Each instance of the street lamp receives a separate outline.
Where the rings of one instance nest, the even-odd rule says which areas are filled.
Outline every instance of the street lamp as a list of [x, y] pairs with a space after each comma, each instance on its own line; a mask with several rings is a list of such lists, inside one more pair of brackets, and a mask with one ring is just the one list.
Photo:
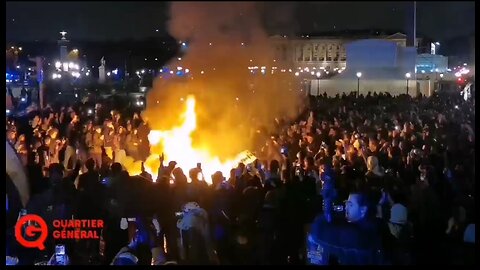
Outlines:
[[321, 73], [319, 72], [316, 73], [317, 81], [317, 96], [321, 95], [320, 94], [320, 79]]
[[356, 74], [357, 78], [357, 97], [359, 97], [360, 91], [359, 93], [360, 79], [362, 75], [362, 74], [361, 72], [357, 72]]
[[441, 72], [440, 75], [438, 76], [440, 76], [439, 91], [441, 90], [442, 84], [442, 80], [444, 76], [443, 72], [442, 74]]
[[408, 96], [409, 92], [409, 80], [411, 77], [411, 73], [407, 72], [405, 75], [406, 81], [406, 93]]

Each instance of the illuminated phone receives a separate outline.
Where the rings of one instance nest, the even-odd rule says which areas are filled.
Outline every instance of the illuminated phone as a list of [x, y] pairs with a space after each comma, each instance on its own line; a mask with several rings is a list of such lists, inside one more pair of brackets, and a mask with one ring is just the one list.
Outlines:
[[64, 265], [65, 263], [65, 246], [61, 244], [57, 244], [55, 248], [55, 257], [56, 263], [60, 265]]

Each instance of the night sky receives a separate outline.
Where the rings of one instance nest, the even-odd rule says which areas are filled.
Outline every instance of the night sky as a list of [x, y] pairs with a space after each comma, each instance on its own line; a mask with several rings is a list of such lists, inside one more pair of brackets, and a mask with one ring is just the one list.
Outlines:
[[[137, 39], [166, 34], [169, 4], [165, 2], [99, 2], [95, 1], [85, 2], [6, 2], [6, 41], [57, 40], [59, 36], [58, 31], [67, 30], [69, 39], [99, 41], [132, 38]], [[271, 34], [282, 34], [307, 33], [342, 30], [369, 29], [396, 29], [406, 31], [407, 19], [407, 10], [412, 2], [399, 2], [273, 2], [265, 3], [263, 15], [267, 31]], [[417, 33], [438, 40], [473, 34], [475, 30], [475, 2], [452, 2], [417, 2]]]

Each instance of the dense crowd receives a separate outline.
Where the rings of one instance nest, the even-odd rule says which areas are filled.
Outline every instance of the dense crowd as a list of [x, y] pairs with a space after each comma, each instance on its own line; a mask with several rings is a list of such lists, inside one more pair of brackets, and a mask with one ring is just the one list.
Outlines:
[[[260, 135], [253, 152], [259, 159], [251, 164], [239, 164], [227, 177], [218, 172], [212, 176], [212, 186], [201, 180], [202, 164], [194, 168], [178, 168], [173, 160], [164, 165], [163, 156], [159, 156], [161, 163], [156, 181], [145, 171], [137, 176], [130, 176], [117, 161], [126, 154], [142, 161], [149, 155], [148, 124], [138, 112], [131, 115], [98, 104], [94, 109], [76, 105], [32, 110], [24, 117], [7, 117], [7, 139], [15, 149], [27, 169], [32, 197], [26, 207], [28, 213], [35, 213], [50, 219], [103, 219], [105, 223], [100, 240], [65, 241], [71, 264], [392, 264], [473, 264], [474, 231], [475, 149], [475, 100], [466, 101], [456, 94], [437, 94], [428, 98], [369, 93], [365, 96], [346, 95], [310, 97], [306, 110], [294, 121], [275, 119], [275, 130]], [[47, 239], [45, 252], [38, 252], [21, 248], [14, 240], [13, 229], [19, 209], [7, 209], [7, 256], [18, 257], [20, 264], [31, 264], [51, 255], [58, 241]]]

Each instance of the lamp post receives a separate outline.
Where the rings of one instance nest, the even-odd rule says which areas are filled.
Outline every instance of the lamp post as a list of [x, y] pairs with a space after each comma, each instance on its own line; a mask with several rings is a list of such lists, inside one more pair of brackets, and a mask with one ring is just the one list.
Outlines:
[[359, 89], [360, 83], [360, 79], [362, 75], [362, 74], [361, 72], [357, 72], [356, 74], [357, 78], [357, 96], [358, 98], [360, 94]]
[[320, 94], [320, 79], [321, 73], [319, 72], [316, 73], [317, 83], [317, 96], [321, 95]]
[[444, 76], [444, 74], [443, 73], [439, 73], [441, 74], [438, 76], [440, 76], [439, 91], [440, 93], [442, 85], [442, 80]]
[[411, 73], [407, 72], [405, 75], [406, 81], [406, 93], [408, 96], [409, 92], [409, 80], [411, 77]]

